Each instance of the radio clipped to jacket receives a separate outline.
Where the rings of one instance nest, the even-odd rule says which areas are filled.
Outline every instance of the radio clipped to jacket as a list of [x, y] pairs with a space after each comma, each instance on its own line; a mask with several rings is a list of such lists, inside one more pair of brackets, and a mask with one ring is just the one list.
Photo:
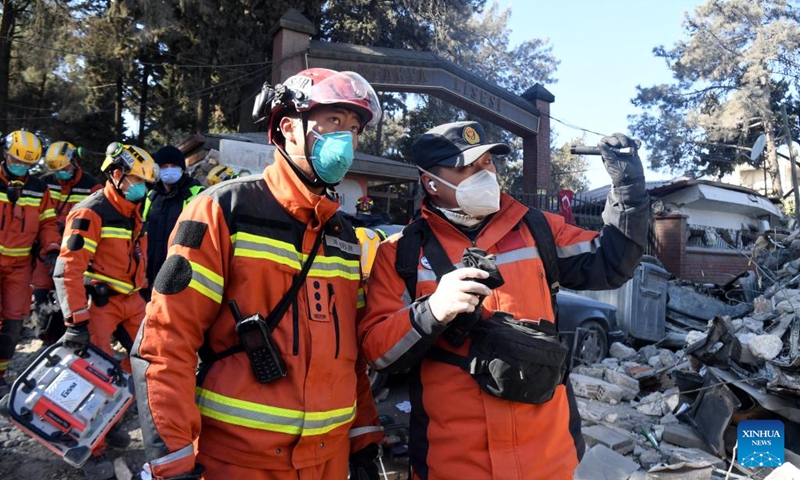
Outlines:
[[235, 301], [231, 300], [229, 306], [236, 323], [236, 331], [240, 341], [248, 357], [253, 373], [259, 383], [268, 383], [286, 376], [287, 370], [278, 348], [272, 337], [265, 318], [258, 313], [243, 318]]

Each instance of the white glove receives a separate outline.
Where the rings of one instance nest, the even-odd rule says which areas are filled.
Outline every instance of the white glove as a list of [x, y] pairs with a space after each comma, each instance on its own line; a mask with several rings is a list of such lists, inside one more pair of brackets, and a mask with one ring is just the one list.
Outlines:
[[472, 313], [480, 302], [479, 296], [489, 296], [493, 292], [486, 286], [471, 279], [488, 279], [489, 273], [476, 268], [460, 268], [447, 274], [442, 277], [435, 292], [429, 297], [428, 301], [431, 312], [436, 320], [442, 323], [450, 323], [459, 313]]

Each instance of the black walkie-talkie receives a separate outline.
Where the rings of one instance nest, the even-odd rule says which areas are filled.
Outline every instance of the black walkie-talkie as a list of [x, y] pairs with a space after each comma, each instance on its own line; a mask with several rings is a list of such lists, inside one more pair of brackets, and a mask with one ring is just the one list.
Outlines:
[[229, 307], [236, 323], [236, 332], [247, 355], [254, 374], [259, 383], [269, 383], [287, 375], [287, 370], [280, 353], [272, 337], [265, 319], [258, 313], [243, 319], [235, 301], [229, 301]]

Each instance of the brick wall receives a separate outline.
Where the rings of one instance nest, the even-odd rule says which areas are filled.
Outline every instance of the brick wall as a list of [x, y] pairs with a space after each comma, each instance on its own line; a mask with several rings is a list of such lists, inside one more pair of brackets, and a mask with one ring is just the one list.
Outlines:
[[755, 266], [748, 264], [748, 259], [740, 251], [710, 249], [698, 247], [687, 247], [685, 261], [680, 278], [700, 283], [706, 283], [725, 284], [747, 269], [755, 270]]
[[700, 283], [706, 283], [725, 284], [745, 270], [756, 268], [748, 263], [748, 259], [739, 252], [731, 250], [712, 249], [699, 247], [686, 247], [685, 243], [686, 235], [686, 216], [678, 214], [661, 215], [654, 218], [655, 250], [655, 255], [663, 264], [667, 271], [679, 278]]
[[686, 222], [687, 216], [678, 214], [661, 215], [654, 218], [655, 250], [655, 255], [662, 263], [667, 271], [680, 278], [686, 252], [685, 245]]

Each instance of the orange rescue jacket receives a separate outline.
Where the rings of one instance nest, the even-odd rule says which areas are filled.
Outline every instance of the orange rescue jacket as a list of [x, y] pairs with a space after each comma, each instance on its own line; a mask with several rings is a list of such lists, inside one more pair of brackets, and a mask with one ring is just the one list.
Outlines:
[[[436, 276], [420, 250], [417, 271], [416, 292], [406, 292], [406, 284], [395, 268], [399, 234], [382, 242], [372, 267], [366, 314], [359, 326], [359, 335], [368, 362], [376, 369], [390, 372], [411, 368], [410, 388], [411, 412], [410, 460], [413, 473], [420, 479], [518, 480], [571, 478], [584, 448], [576, 404], [567, 384], [558, 386], [553, 399], [544, 404], [534, 405], [507, 401], [485, 393], [468, 373], [457, 367], [425, 358], [428, 351], [433, 345], [465, 357], [471, 340], [456, 350], [439, 337], [447, 326], [437, 321], [430, 312], [427, 299], [437, 288]], [[496, 262], [505, 282], [483, 301], [483, 319], [488, 318], [494, 310], [509, 312], [519, 319], [553, 319], [554, 315], [544, 269], [532, 234], [522, 221], [528, 208], [503, 193], [499, 211], [490, 218], [473, 240], [425, 204], [421, 213], [454, 265], [459, 263], [466, 247], [476, 246], [496, 256]], [[565, 223], [563, 217], [545, 213], [555, 238], [559, 260], [561, 285], [570, 288], [610, 288], [625, 281], [624, 270], [632, 274], [642, 250], [613, 226], [607, 226], [601, 235]]]
[[73, 208], [67, 216], [61, 249], [54, 273], [54, 281], [65, 318], [72, 317], [73, 322], [78, 323], [88, 319], [88, 304], [85, 285], [106, 283], [112, 292], [128, 295], [146, 286], [145, 272], [146, 268], [146, 236], [143, 231], [140, 206], [125, 199], [111, 182], [107, 181], [104, 188], [92, 194]]
[[92, 193], [103, 188], [103, 185], [94, 177], [86, 173], [81, 167], [75, 169], [75, 172], [72, 178], [66, 181], [58, 180], [54, 172], [47, 173], [40, 178], [47, 183], [54, 201], [54, 206], [59, 226], [63, 230], [67, 215], [73, 206], [86, 199]]
[[31, 265], [31, 250], [37, 239], [43, 253], [58, 249], [60, 238], [57, 225], [53, 199], [46, 183], [35, 177], [28, 175], [22, 185], [12, 185], [0, 168], [0, 263], [7, 265]]
[[[224, 462], [263, 470], [291, 470], [322, 464], [328, 459], [381, 441], [382, 433], [356, 338], [356, 325], [363, 309], [363, 292], [359, 268], [359, 249], [353, 229], [336, 213], [339, 203], [309, 191], [279, 153], [274, 164], [266, 168], [262, 177], [251, 176], [223, 182], [197, 196], [184, 210], [172, 235], [167, 260], [156, 278], [151, 301], [131, 357], [137, 389], [147, 400], [147, 411], [140, 410], [148, 460], [156, 477], [175, 475], [193, 470], [195, 448]], [[323, 227], [326, 234], [306, 279], [272, 335], [288, 368], [287, 376], [266, 384], [257, 383], [246, 354], [242, 351], [215, 361], [195, 379], [198, 351], [217, 353], [240, 344], [229, 304], [234, 299], [244, 317], [258, 313], [266, 318], [287, 291]]]

